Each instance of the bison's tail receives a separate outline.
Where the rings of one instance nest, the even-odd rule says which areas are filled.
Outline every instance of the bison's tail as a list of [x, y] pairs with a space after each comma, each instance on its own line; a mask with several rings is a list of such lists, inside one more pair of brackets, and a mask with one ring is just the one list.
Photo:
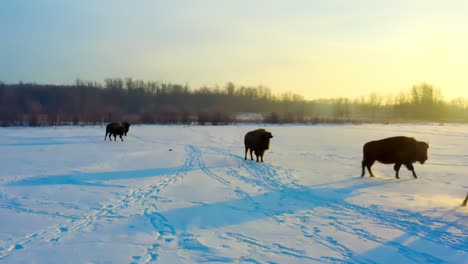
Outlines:
[[367, 157], [368, 158], [369, 157], [370, 147], [368, 143], [366, 143], [365, 145], [364, 143], [363, 150], [363, 158], [365, 161]]

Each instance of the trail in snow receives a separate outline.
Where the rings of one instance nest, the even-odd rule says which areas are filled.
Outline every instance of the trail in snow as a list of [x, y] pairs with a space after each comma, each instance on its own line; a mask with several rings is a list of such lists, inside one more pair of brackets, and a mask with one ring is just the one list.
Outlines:
[[[388, 243], [385, 239], [375, 235], [361, 228], [354, 228], [351, 223], [344, 222], [340, 218], [360, 218], [364, 216], [374, 224], [391, 229], [397, 229], [419, 238], [443, 245], [447, 245], [458, 250], [464, 250], [468, 241], [468, 230], [466, 226], [455, 223], [447, 224], [440, 220], [403, 210], [392, 212], [384, 211], [377, 207], [368, 208], [348, 203], [344, 200], [353, 194], [351, 193], [361, 188], [366, 188], [383, 184], [399, 184], [405, 181], [384, 181], [368, 184], [368, 183], [353, 185], [348, 188], [334, 189], [312, 188], [299, 185], [293, 179], [290, 173], [286, 170], [277, 166], [246, 161], [241, 157], [231, 154], [215, 148], [209, 148], [216, 153], [229, 156], [237, 161], [237, 165], [228, 169], [226, 175], [236, 178], [248, 184], [264, 187], [268, 192], [264, 195], [253, 197], [239, 188], [232, 189], [241, 200], [224, 203], [217, 205], [203, 205], [193, 208], [178, 210], [171, 212], [155, 213], [160, 219], [165, 219], [159, 226], [170, 230], [171, 236], [177, 235], [175, 230], [183, 230], [187, 227], [183, 225], [173, 226], [163, 215], [177, 215], [187, 219], [206, 210], [207, 223], [202, 222], [204, 228], [210, 227], [214, 228], [226, 223], [224, 219], [219, 224], [209, 218], [217, 210], [222, 211], [225, 218], [241, 221], [250, 221], [257, 218], [267, 218], [281, 225], [285, 225], [294, 230], [298, 230], [307, 238], [341, 254], [341, 258], [311, 258], [304, 254], [303, 250], [291, 248], [288, 254], [296, 258], [302, 258], [327, 263], [343, 262], [350, 263], [372, 263], [371, 259], [363, 257], [335, 239], [322, 235], [319, 228], [315, 227], [311, 231], [309, 225], [316, 218], [327, 221], [330, 226], [339, 231], [392, 248], [399, 252], [404, 252], [406, 257], [417, 262], [439, 263], [444, 261], [425, 253], [420, 253], [403, 244], [396, 241]], [[250, 239], [240, 239], [243, 235], [227, 232], [220, 237], [242, 241], [257, 251], [264, 251], [275, 254], [286, 254], [287, 247], [281, 247], [278, 243], [270, 244]], [[189, 146], [193, 155], [194, 166], [198, 166], [206, 175], [225, 185], [230, 186], [229, 179], [222, 178], [207, 167], [203, 160], [202, 152], [194, 146]], [[251, 216], [243, 219], [236, 219], [235, 215], [238, 208], [242, 208], [243, 203], [251, 204], [255, 209]], [[326, 209], [333, 216], [335, 211], [340, 213], [335, 216], [318, 217], [308, 208], [317, 207]], [[147, 252], [151, 256], [157, 256], [158, 247], [153, 247]], [[291, 214], [298, 209], [307, 209], [299, 216]], [[283, 202], [293, 206], [289, 209], [277, 206]], [[457, 234], [447, 232], [452, 227], [461, 231]], [[231, 215], [222, 209], [231, 208]], [[282, 181], [278, 174], [284, 175]], [[274, 204], [273, 208], [265, 205]], [[213, 206], [212, 213], [208, 208]], [[435, 229], [433, 227], [444, 227]], [[203, 260], [208, 261], [209, 257]], [[175, 240], [171, 238], [169, 242]]]
[[[266, 163], [256, 163], [236, 154], [230, 146], [239, 139], [228, 139], [222, 148], [219, 137], [213, 137], [208, 133], [191, 128], [169, 133], [169, 138], [181, 138], [177, 141], [157, 138], [150, 129], [143, 137], [135, 131], [123, 144], [107, 142], [98, 148], [116, 149], [108, 163], [119, 166], [120, 170], [75, 172], [45, 176], [31, 173], [26, 176], [8, 175], [1, 180], [0, 209], [8, 213], [55, 218], [54, 223], [27, 234], [0, 241], [0, 260], [24, 260], [21, 255], [25, 251], [31, 252], [45, 245], [60, 245], [65, 235], [69, 242], [77, 238], [78, 233], [85, 231], [86, 236], [93, 237], [86, 229], [92, 226], [133, 226], [137, 223], [150, 223], [151, 231], [135, 229], [151, 236], [137, 243], [126, 263], [150, 263], [158, 261], [207, 262], [235, 262], [258, 263], [272, 262], [323, 263], [363, 263], [388, 262], [388, 256], [393, 256], [395, 261], [422, 263], [444, 263], [454, 259], [467, 261], [468, 227], [465, 214], [459, 212], [458, 203], [450, 208], [421, 211], [406, 207], [400, 208], [366, 200], [389, 197], [388, 191], [406, 192], [408, 199], [416, 199], [407, 191], [433, 185], [446, 191], [464, 166], [465, 155], [451, 153], [445, 148], [435, 149], [430, 163], [420, 169], [424, 172], [422, 179], [359, 178], [359, 146], [341, 151], [327, 145], [327, 141], [315, 142], [321, 146], [313, 153], [310, 148], [296, 143], [292, 159], [302, 159], [302, 166], [285, 166], [277, 157], [285, 158], [280, 151], [268, 151]], [[58, 200], [48, 200], [27, 195], [16, 195], [7, 191], [35, 187], [46, 188], [68, 185], [83, 188], [94, 188], [105, 194], [107, 189], [114, 190], [106, 196], [110, 202], [95, 206]], [[0, 143], [0, 148], [38, 148], [47, 152], [50, 148], [56, 151], [66, 150], [67, 143], [98, 144], [91, 136], [63, 136], [58, 140], [53, 136], [29, 138], [27, 143], [18, 142], [20, 135], [15, 141]], [[145, 165], [150, 161], [146, 156], [168, 155], [164, 160], [171, 160], [170, 148], [183, 154], [181, 165], [138, 168], [129, 161]], [[215, 193], [218, 200], [186, 198], [192, 196], [179, 190], [187, 182], [198, 182], [202, 183], [192, 188]], [[310, 180], [299, 175], [308, 175], [313, 178], [334, 170], [334, 166], [344, 169], [343, 175], [356, 175], [350, 178], [332, 174], [330, 179], [310, 184]], [[434, 136], [436, 141], [442, 141], [441, 137], [458, 138], [468, 134], [439, 131], [433, 133], [421, 131], [417, 134]], [[430, 176], [429, 169], [448, 172], [446, 180]], [[350, 137], [361, 137], [361, 127], [350, 127]], [[193, 143], [186, 140], [194, 133], [199, 133]], [[145, 183], [136, 188], [131, 186], [134, 181]], [[178, 206], [170, 206], [178, 200], [185, 202]], [[414, 131], [410, 128], [401, 128], [394, 131]], [[275, 239], [265, 234], [279, 233]], [[143, 152], [135, 156], [132, 148]], [[131, 168], [125, 169], [125, 164], [130, 164]], [[376, 190], [384, 190], [380, 196]]]
[[[137, 190], [130, 190], [128, 194], [123, 195], [113, 203], [105, 205], [98, 209], [92, 210], [79, 217], [63, 216], [73, 220], [58, 226], [52, 226], [43, 230], [36, 232], [7, 245], [0, 246], [0, 260], [5, 258], [14, 251], [20, 249], [22, 250], [31, 244], [41, 242], [57, 242], [66, 233], [70, 231], [77, 231], [97, 221], [111, 216], [120, 209], [128, 207], [150, 195], [154, 196], [167, 186], [174, 183], [182, 178], [184, 173], [192, 167], [191, 155], [187, 155], [187, 159], [179, 170], [168, 170], [162, 178], [157, 184], [147, 186]], [[29, 209], [23, 209], [17, 206], [11, 205], [3, 205], [2, 207], [25, 212], [45, 214], [57, 216], [62, 216], [61, 214], [53, 214], [45, 212], [39, 212]], [[30, 180], [26, 180], [14, 183], [12, 185], [19, 184], [35, 184], [43, 180], [36, 178]], [[55, 176], [51, 178], [58, 178], [65, 183], [70, 183], [65, 179]], [[47, 183], [52, 184], [56, 184], [55, 180], [48, 180]], [[101, 175], [98, 180], [106, 180]], [[97, 177], [89, 177], [95, 179]]]

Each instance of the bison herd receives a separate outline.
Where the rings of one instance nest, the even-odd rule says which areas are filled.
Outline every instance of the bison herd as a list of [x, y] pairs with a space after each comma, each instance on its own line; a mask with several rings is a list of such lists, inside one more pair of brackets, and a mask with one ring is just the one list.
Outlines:
[[[428, 143], [418, 141], [411, 137], [397, 136], [374, 141], [371, 141], [364, 144], [363, 149], [362, 172], [361, 177], [365, 176], [365, 169], [366, 167], [371, 177], [375, 177], [370, 167], [377, 161], [378, 161], [384, 164], [394, 164], [394, 169], [396, 172], [395, 178], [399, 179], [399, 168], [403, 165], [409, 170], [411, 170], [414, 178], [418, 178], [414, 170], [413, 163], [418, 162], [422, 164], [427, 160], [427, 151], [429, 147]], [[250, 156], [251, 160], [254, 160], [252, 153], [253, 151], [255, 153], [257, 162], [263, 162], [263, 158], [265, 151], [269, 149], [270, 141], [273, 137], [272, 133], [267, 131], [263, 128], [248, 132], [244, 137], [245, 153], [244, 159], [247, 160], [247, 154], [250, 149]]]
[[[418, 162], [423, 165], [428, 158], [427, 152], [429, 147], [429, 143], [418, 141], [411, 137], [399, 136], [366, 142], [363, 146], [363, 151], [362, 170], [361, 177], [365, 176], [366, 167], [371, 177], [375, 177], [370, 167], [377, 161], [384, 164], [394, 164], [395, 176], [399, 180], [399, 171], [402, 165], [412, 172], [413, 177], [417, 178], [414, 168], [413, 163]], [[244, 159], [247, 160], [247, 154], [250, 149], [250, 159], [254, 160], [252, 153], [255, 153], [257, 162], [264, 162], [263, 158], [265, 151], [269, 149], [270, 141], [273, 137], [272, 133], [262, 129], [258, 129], [246, 133], [244, 137], [245, 153]], [[123, 135], [127, 136], [130, 125], [127, 121], [122, 123], [109, 123], [106, 127], [105, 141], [108, 134], [111, 141], [113, 136], [115, 142], [118, 135], [123, 142]], [[468, 199], [468, 192], [466, 197], [462, 203], [463, 206], [466, 206]]]

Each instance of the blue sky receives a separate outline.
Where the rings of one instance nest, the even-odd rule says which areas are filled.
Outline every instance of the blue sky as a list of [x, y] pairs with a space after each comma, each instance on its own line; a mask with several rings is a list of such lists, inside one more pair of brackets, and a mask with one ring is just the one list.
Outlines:
[[132, 77], [138, 79], [186, 83], [193, 87], [219, 85], [231, 81], [237, 84], [269, 86], [276, 93], [291, 91], [309, 98], [346, 96], [355, 97], [377, 92], [382, 94], [397, 93], [423, 81], [440, 88], [446, 97], [468, 96], [468, 82], [464, 76], [468, 65], [468, 1], [341, 1], [335, 0], [323, 1], [303, 0], [281, 1], [223, 1], [217, 0], [186, 1], [61, 0], [1, 0], [0, 5], [0, 80], [8, 82], [31, 81], [42, 83], [72, 83], [76, 78], [99, 81], [109, 77]]

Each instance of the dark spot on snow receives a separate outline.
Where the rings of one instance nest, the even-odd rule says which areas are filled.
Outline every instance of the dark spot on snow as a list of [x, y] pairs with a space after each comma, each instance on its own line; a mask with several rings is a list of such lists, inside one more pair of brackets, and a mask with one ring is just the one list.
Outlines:
[[151, 253], [150, 255], [151, 259], [151, 261], [153, 261], [157, 260], [157, 258], [159, 255], [155, 253]]
[[23, 245], [19, 244], [16, 244], [14, 248], [16, 249], [14, 250], [19, 250], [24, 248]]

